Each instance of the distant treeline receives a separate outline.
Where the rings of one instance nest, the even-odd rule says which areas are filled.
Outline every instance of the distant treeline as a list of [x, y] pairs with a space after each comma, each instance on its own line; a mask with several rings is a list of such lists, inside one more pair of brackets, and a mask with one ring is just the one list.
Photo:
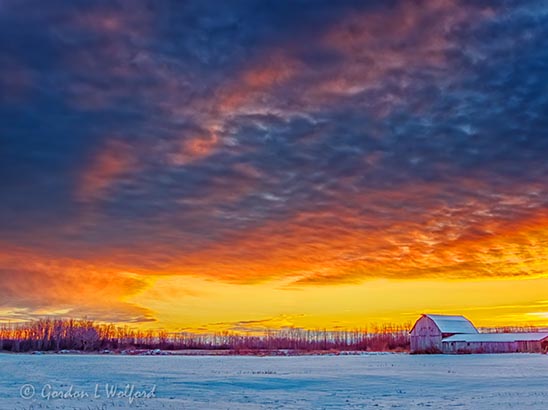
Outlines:
[[479, 333], [514, 333], [527, 332], [529, 333], [544, 332], [548, 331], [548, 329], [543, 327], [539, 327], [534, 325], [525, 325], [521, 326], [505, 326], [489, 328], [478, 328]]
[[[141, 349], [180, 350], [225, 350], [232, 353], [239, 354], [287, 350], [305, 352], [332, 351], [408, 351], [410, 342], [409, 335], [410, 325], [385, 325], [353, 330], [310, 330], [295, 328], [272, 329], [252, 333], [241, 333], [225, 331], [212, 333], [168, 332], [164, 330], [141, 330], [125, 326], [97, 323], [90, 320], [64, 319], [42, 319], [29, 322], [0, 325], [0, 351], [20, 352], [39, 351], [71, 351], [97, 352], [107, 350], [112, 352], [133, 351]], [[483, 328], [480, 332], [536, 332], [539, 328], [531, 327], [522, 327]]]
[[107, 350], [115, 352], [124, 350], [147, 349], [176, 350], [198, 349], [207, 350], [225, 350], [235, 353], [252, 353], [256, 351], [267, 351], [287, 350], [307, 352], [320, 351], [409, 351], [409, 326], [387, 325], [355, 330], [308, 330], [293, 328], [266, 330], [258, 334], [244, 334], [226, 331], [206, 334], [186, 332], [169, 332], [162, 330], [141, 330], [109, 324], [101, 324], [88, 320], [60, 319], [41, 319], [21, 324], [8, 324], [0, 325], [0, 350], [14, 352], [74, 350], [91, 352]]

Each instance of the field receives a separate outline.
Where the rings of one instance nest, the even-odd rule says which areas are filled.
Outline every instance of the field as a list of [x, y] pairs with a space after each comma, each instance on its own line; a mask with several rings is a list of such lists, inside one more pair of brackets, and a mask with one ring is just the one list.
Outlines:
[[87, 410], [128, 409], [212, 409], [216, 410], [277, 409], [425, 409], [544, 409], [548, 398], [548, 356], [528, 354], [446, 356], [442, 355], [418, 356], [403, 354], [369, 354], [342, 356], [256, 357], [228, 356], [122, 356], [80, 355], [28, 355], [0, 354], [0, 410], [41, 409]]

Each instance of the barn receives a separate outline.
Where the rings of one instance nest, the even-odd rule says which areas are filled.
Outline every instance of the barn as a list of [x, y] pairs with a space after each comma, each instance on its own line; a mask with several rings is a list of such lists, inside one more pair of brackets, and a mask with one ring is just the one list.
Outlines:
[[548, 349], [548, 333], [539, 332], [537, 333], [496, 333], [460, 334], [448, 337], [442, 341], [442, 353], [503, 353], [518, 352], [537, 353], [546, 352]]
[[543, 332], [525, 333], [479, 333], [473, 324], [463, 316], [428, 314], [424, 314], [417, 320], [410, 333], [410, 353], [499, 353], [522, 352], [548, 352], [548, 333]]
[[458, 334], [475, 334], [479, 333], [470, 321], [462, 316], [457, 316], [430, 314], [423, 314], [416, 322], [410, 333], [410, 347], [411, 353], [442, 353], [442, 339]]

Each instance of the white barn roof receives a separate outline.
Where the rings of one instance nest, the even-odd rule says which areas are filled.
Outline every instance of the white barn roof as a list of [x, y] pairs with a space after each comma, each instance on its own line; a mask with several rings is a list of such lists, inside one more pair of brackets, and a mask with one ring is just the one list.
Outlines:
[[432, 320], [433, 320], [437, 327], [440, 329], [441, 333], [451, 333], [478, 334], [478, 331], [470, 321], [463, 316], [427, 314], [423, 315], [426, 316]]
[[544, 332], [527, 333], [489, 333], [467, 334], [457, 334], [443, 339], [442, 342], [506, 342], [529, 341], [541, 341], [548, 338], [548, 333]]

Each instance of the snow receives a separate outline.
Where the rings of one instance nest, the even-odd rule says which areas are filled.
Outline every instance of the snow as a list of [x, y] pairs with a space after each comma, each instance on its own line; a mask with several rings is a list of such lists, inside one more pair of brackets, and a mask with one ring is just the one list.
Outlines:
[[462, 316], [442, 315], [428, 314], [424, 316], [426, 316], [433, 320], [438, 327], [441, 333], [464, 333], [469, 334], [478, 333], [478, 330], [474, 326], [469, 320]]
[[[426, 407], [437, 409], [544, 409], [548, 400], [548, 356], [537, 354], [448, 355], [366, 354], [362, 355], [277, 357], [221, 356], [133, 356], [111, 355], [24, 355], [0, 354], [0, 410], [38, 409], [63, 410], [189, 409], [240, 410], [273, 409], [291, 410], [304, 409], [422, 409]], [[135, 392], [153, 393], [150, 397], [136, 398], [130, 402], [129, 397], [105, 398], [105, 384], [123, 389], [126, 384], [134, 385]], [[25, 384], [31, 384], [36, 394], [29, 401], [21, 398], [20, 393]], [[45, 385], [50, 385], [48, 400], [40, 394]], [[51, 399], [52, 391], [66, 397]], [[101, 397], [92, 398], [96, 387]]]

